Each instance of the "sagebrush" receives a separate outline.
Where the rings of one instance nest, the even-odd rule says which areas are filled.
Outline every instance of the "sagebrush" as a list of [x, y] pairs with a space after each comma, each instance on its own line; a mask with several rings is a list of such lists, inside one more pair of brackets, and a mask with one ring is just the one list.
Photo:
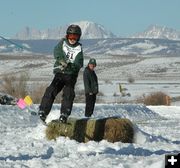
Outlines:
[[137, 101], [138, 103], [142, 103], [146, 105], [170, 105], [171, 101], [170, 96], [165, 93], [164, 93], [160, 91], [158, 92], [154, 92], [147, 95], [144, 95], [138, 98]]

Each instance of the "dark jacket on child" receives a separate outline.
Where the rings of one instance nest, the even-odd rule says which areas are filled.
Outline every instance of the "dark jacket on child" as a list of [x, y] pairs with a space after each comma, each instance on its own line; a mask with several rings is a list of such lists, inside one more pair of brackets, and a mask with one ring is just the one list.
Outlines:
[[87, 66], [84, 71], [83, 75], [85, 91], [86, 103], [85, 112], [85, 116], [90, 118], [93, 113], [96, 100], [96, 95], [98, 92], [98, 79], [96, 74], [94, 70], [90, 70], [88, 66]]
[[90, 70], [88, 67], [89, 66], [87, 66], [84, 71], [83, 75], [84, 83], [85, 90], [85, 94], [91, 93], [96, 94], [98, 93], [98, 79], [96, 74], [95, 71]]

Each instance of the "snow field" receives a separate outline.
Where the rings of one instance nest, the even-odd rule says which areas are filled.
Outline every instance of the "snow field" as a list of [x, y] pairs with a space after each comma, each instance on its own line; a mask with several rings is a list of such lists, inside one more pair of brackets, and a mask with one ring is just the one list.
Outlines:
[[[97, 104], [94, 113], [93, 118], [98, 118], [112, 116], [116, 116], [128, 118], [135, 124], [135, 139], [133, 144], [125, 144], [120, 142], [110, 143], [104, 140], [100, 142], [91, 141], [87, 143], [79, 143], [64, 137], [57, 138], [57, 141], [47, 141], [45, 137], [45, 126], [41, 124], [36, 116], [31, 116], [28, 110], [21, 111], [17, 107], [11, 106], [0, 106], [0, 131], [1, 135], [0, 144], [0, 168], [7, 168], [11, 167], [16, 168], [35, 168], [33, 167], [44, 168], [48, 167], [55, 168], [116, 168], [164, 168], [164, 155], [167, 153], [180, 152], [180, 143], [179, 139], [180, 135], [180, 121], [179, 123], [180, 115], [180, 106], [150, 106], [146, 107], [142, 105], [130, 105], [108, 104]], [[71, 116], [74, 117], [84, 117], [84, 104], [74, 104], [73, 110]], [[56, 104], [53, 106], [52, 110], [47, 119], [48, 122], [59, 117], [59, 112], [60, 106]], [[38, 108], [37, 104], [34, 108]]]

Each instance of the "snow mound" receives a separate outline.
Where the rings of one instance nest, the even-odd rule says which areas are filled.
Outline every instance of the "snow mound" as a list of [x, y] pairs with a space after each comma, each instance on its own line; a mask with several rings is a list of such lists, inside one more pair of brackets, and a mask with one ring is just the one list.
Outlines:
[[151, 110], [145, 106], [144, 105], [130, 104], [115, 104], [113, 105], [107, 105], [97, 106], [95, 110], [96, 111], [95, 115], [99, 116], [97, 117], [102, 117], [106, 115], [108, 117], [113, 116], [117, 116], [121, 118], [126, 118], [130, 119], [130, 120], [135, 122], [147, 120], [161, 118], [160, 115]]
[[[150, 109], [144, 105], [134, 104], [96, 104], [94, 111], [94, 113], [91, 118], [96, 118], [96, 119], [100, 118], [113, 117], [117, 117], [130, 119], [133, 123], [143, 122], [148, 120], [155, 119], [165, 119], [157, 113]], [[76, 103], [77, 104], [74, 104], [71, 115], [71, 117], [82, 118], [84, 117], [84, 113], [85, 105]], [[60, 105], [56, 104], [54, 105], [53, 105], [52, 109], [47, 119], [48, 122], [54, 119], [55, 119], [59, 118], [60, 112]]]
[[[116, 117], [117, 117], [130, 119], [131, 121], [136, 123], [153, 119], [162, 119], [163, 117], [143, 105], [131, 104], [97, 104], [94, 111], [92, 118]], [[1, 105], [0, 108], [0, 113], [1, 113], [0, 117], [1, 125], [5, 125], [11, 121], [11, 126], [27, 125], [27, 127], [30, 123], [32, 127], [32, 122], [36, 127], [37, 123], [37, 117], [30, 114], [29, 110], [28, 109], [22, 110], [15, 106]], [[73, 117], [82, 118], [84, 117], [84, 111], [85, 107], [84, 104], [74, 104], [74, 105], [71, 116]], [[54, 105], [53, 105], [52, 109], [48, 117], [48, 120], [56, 119], [59, 118], [60, 112], [60, 105], [56, 104]], [[38, 112], [38, 106], [40, 105], [34, 105], [34, 107]], [[8, 116], [5, 119], [4, 116]], [[10, 115], [5, 115], [8, 113]]]

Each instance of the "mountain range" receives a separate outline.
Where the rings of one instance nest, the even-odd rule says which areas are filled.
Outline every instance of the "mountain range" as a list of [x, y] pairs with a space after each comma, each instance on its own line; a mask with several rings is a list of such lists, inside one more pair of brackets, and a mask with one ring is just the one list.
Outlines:
[[[130, 37], [120, 38], [108, 30], [103, 26], [96, 23], [85, 21], [74, 23], [80, 25], [82, 32], [82, 38], [80, 42], [83, 44], [83, 50], [86, 55], [157, 55], [180, 56], [180, 32], [174, 29], [169, 28], [155, 25], [148, 27], [144, 32], [138, 33]], [[16, 36], [12, 39], [6, 39], [0, 36], [0, 53], [12, 53], [22, 50], [25, 52], [32, 53], [51, 54], [53, 53], [53, 49], [60, 39], [65, 35], [68, 25], [57, 28], [44, 30], [39, 30], [32, 28], [27, 27], [23, 30], [16, 34]]]
[[165, 26], [152, 25], [150, 26], [144, 31], [136, 34], [130, 37], [133, 38], [140, 38], [161, 39], [167, 39], [176, 40], [180, 40], [180, 31], [174, 30], [176, 29], [169, 28]]
[[[64, 25], [66, 26], [61, 26], [56, 28], [52, 28], [52, 29], [49, 28], [45, 30], [39, 30], [34, 28], [26, 27], [21, 31], [17, 33], [16, 34], [14, 38], [17, 39], [23, 40], [27, 40], [34, 39], [32, 40], [39, 39], [58, 39], [62, 38], [66, 34], [66, 30], [68, 26], [69, 25]], [[71, 23], [73, 24], [77, 24], [81, 27], [82, 31], [82, 39], [94, 39], [111, 38], [115, 38], [116, 36], [111, 32], [106, 29], [105, 28], [105, 27], [99, 24], [93, 22], [85, 21], [79, 21], [81, 22]]]
[[[66, 26], [62, 26], [55, 28], [50, 28], [43, 30], [39, 30], [34, 28], [26, 27], [15, 35], [13, 38], [16, 39], [23, 40], [52, 39], [59, 39], [63, 37], [65, 35], [68, 25], [64, 25]], [[180, 31], [178, 31], [174, 29], [163, 26], [154, 25], [150, 25], [145, 31], [137, 33], [127, 38], [138, 38], [157, 39], [165, 39], [176, 40], [180, 40]], [[82, 39], [98, 39], [115, 38], [119, 38], [119, 37], [110, 31], [108, 30], [103, 26], [99, 24], [93, 22], [85, 21], [79, 21], [81, 22], [71, 23], [73, 24], [77, 24], [81, 27], [82, 31]]]

